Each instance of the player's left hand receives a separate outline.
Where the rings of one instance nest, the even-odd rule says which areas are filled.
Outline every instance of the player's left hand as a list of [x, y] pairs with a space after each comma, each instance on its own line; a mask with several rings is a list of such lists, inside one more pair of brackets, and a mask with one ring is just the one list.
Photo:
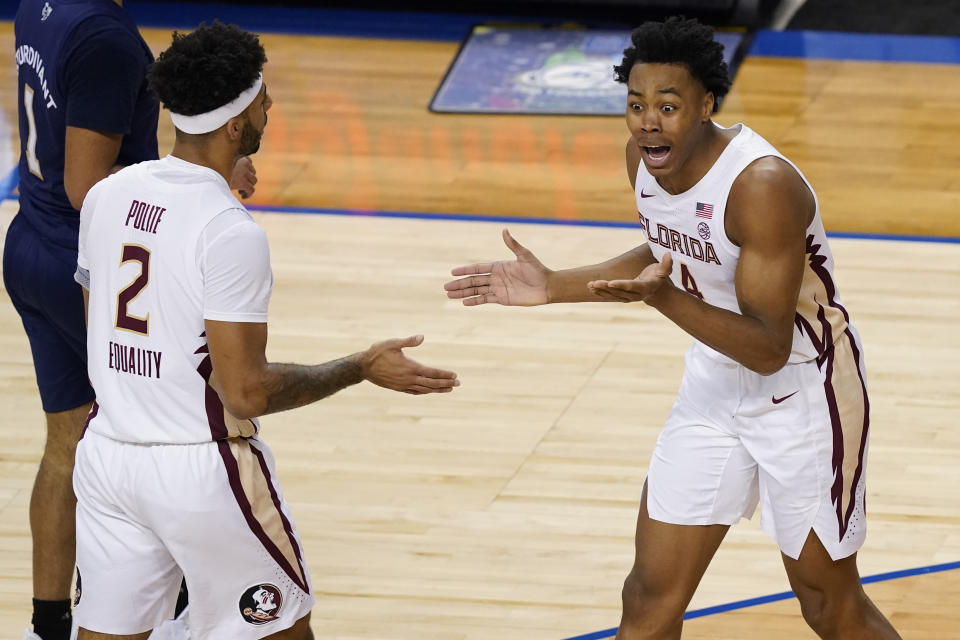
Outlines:
[[256, 170], [250, 157], [246, 156], [241, 156], [235, 164], [229, 183], [230, 189], [238, 191], [243, 199], [249, 198], [254, 194], [257, 181]]
[[421, 334], [403, 339], [393, 339], [376, 343], [361, 354], [361, 365], [364, 378], [377, 385], [389, 389], [416, 395], [432, 393], [448, 393], [460, 384], [455, 372], [429, 367], [407, 357], [401, 349], [418, 347], [425, 340]]
[[648, 265], [635, 279], [608, 281], [604, 280], [592, 281], [587, 284], [589, 290], [604, 300], [624, 303], [642, 301], [648, 301], [652, 296], [666, 287], [673, 286], [669, 278], [673, 267], [671, 254], [666, 253], [661, 262]]

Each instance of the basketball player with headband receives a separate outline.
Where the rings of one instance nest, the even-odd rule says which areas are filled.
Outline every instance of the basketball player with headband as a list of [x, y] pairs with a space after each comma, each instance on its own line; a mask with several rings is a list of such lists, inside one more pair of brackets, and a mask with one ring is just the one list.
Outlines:
[[315, 366], [267, 362], [267, 309], [273, 282], [266, 234], [229, 190], [226, 178], [237, 158], [258, 151], [272, 101], [261, 73], [267, 57], [256, 35], [216, 22], [175, 38], [148, 72], [149, 82], [177, 126], [174, 152], [166, 158], [129, 167], [93, 186], [82, 207], [76, 277], [88, 295], [89, 374], [97, 397], [78, 448], [73, 482], [77, 496], [77, 564], [82, 587], [75, 609], [81, 640], [142, 639], [172, 611], [176, 587], [183, 574], [190, 591], [190, 635], [207, 640], [312, 639], [308, 616], [315, 601], [302, 544], [276, 479], [273, 455], [259, 435], [259, 416], [309, 404], [365, 380], [389, 389], [414, 394], [447, 393], [459, 384], [455, 373], [427, 367], [407, 358], [401, 349], [420, 345], [422, 336], [382, 341], [363, 351]]

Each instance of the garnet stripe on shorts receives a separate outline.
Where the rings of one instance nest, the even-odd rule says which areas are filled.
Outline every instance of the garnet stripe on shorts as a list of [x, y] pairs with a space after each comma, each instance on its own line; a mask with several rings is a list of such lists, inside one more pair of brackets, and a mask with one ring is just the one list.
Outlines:
[[294, 535], [292, 526], [282, 509], [280, 500], [276, 492], [271, 476], [270, 470], [263, 454], [257, 447], [250, 445], [251, 450], [257, 459], [268, 486], [270, 497], [281, 520], [283, 527], [295, 554], [297, 561], [299, 570], [299, 574], [305, 578], [306, 574], [303, 567], [303, 557], [301, 551]]
[[841, 520], [842, 530], [846, 531], [856, 503], [856, 490], [863, 473], [866, 447], [870, 423], [870, 411], [869, 398], [861, 364], [861, 354], [855, 337], [848, 327], [844, 333], [844, 337], [849, 343], [852, 359], [852, 366], [856, 371], [859, 384], [859, 393], [862, 398], [862, 421], [859, 425], [855, 424], [848, 426], [859, 432], [859, 443], [857, 448], [856, 467], [850, 482], [848, 492], [849, 498], [847, 506]]
[[259, 453], [243, 437], [217, 441], [219, 451], [224, 462], [230, 486], [248, 526], [267, 551], [293, 582], [307, 594], [309, 590], [302, 566], [299, 549], [288, 521], [282, 512], [267, 468], [258, 461]]
[[864, 377], [860, 365], [860, 350], [849, 324], [849, 314], [836, 297], [836, 287], [826, 266], [827, 258], [811, 233], [806, 240], [807, 268], [804, 273], [795, 321], [800, 333], [805, 335], [819, 354], [816, 363], [824, 373], [824, 391], [830, 415], [832, 434], [832, 460], [833, 482], [831, 486], [831, 499], [836, 510], [840, 540], [845, 536], [856, 505], [856, 490], [863, 473], [869, 421], [869, 405]]
[[833, 438], [833, 453], [832, 462], [834, 481], [831, 487], [831, 498], [836, 509], [840, 541], [845, 536], [856, 504], [856, 490], [863, 472], [865, 451], [869, 426], [869, 403], [864, 379], [860, 366], [859, 350], [852, 332], [848, 328], [826, 353], [826, 365], [824, 388], [830, 414]]

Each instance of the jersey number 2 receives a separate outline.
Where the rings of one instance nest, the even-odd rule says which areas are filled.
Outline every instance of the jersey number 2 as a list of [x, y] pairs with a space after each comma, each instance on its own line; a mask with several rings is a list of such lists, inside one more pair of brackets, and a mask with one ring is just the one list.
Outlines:
[[140, 262], [140, 274], [127, 286], [119, 292], [117, 305], [116, 328], [125, 330], [144, 335], [148, 335], [149, 312], [144, 318], [130, 315], [128, 311], [128, 305], [136, 299], [149, 282], [149, 268], [150, 254], [149, 250], [142, 246], [133, 244], [124, 244], [122, 249], [121, 266], [129, 262]]
[[702, 300], [705, 298], [702, 293], [698, 288], [694, 279], [688, 268], [685, 264], [681, 263], [681, 274], [682, 284], [685, 290], [695, 296]]

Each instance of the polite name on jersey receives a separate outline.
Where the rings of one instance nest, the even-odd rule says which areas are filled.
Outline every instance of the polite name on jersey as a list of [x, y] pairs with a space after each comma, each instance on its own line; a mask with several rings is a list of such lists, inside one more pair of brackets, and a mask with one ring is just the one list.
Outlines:
[[162, 216], [166, 209], [157, 205], [152, 205], [148, 203], [133, 200], [127, 215], [125, 226], [131, 226], [136, 229], [150, 233], [156, 234], [157, 228], [162, 220]]
[[[110, 341], [108, 351], [108, 367], [118, 372], [160, 379], [162, 352], [122, 344]], [[146, 233], [156, 234], [166, 208], [134, 199], [129, 208], [124, 225]]]

